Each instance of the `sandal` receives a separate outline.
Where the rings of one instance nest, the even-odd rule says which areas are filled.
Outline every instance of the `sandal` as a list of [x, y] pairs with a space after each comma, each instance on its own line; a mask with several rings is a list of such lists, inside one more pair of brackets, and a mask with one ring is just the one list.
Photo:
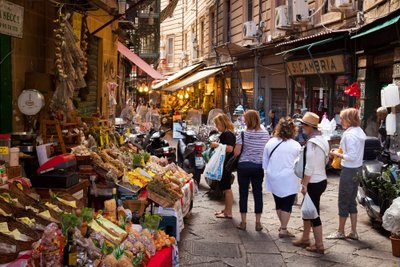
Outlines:
[[255, 228], [256, 232], [257, 230], [258, 232], [263, 230], [263, 227], [261, 223], [256, 223]]
[[231, 219], [234, 217], [224, 214], [226, 213], [221, 213], [217, 215], [215, 215], [216, 218], [225, 219]]
[[218, 215], [223, 213], [226, 211], [222, 210], [220, 211], [216, 211], [215, 210], [214, 215]]
[[236, 228], [240, 230], [241, 230], [245, 231], [246, 229], [246, 223], [245, 222], [241, 222]]
[[310, 240], [306, 240], [299, 239], [292, 241], [292, 244], [297, 247], [305, 248], [310, 246]]
[[354, 233], [353, 232], [349, 233], [347, 236], [346, 234], [346, 238], [348, 238], [354, 240], [359, 240], [359, 237], [357, 233]]
[[279, 238], [290, 238], [295, 237], [295, 235], [291, 233], [285, 228], [281, 228], [280, 232], [279, 233]]
[[326, 239], [344, 239], [346, 238], [344, 234], [339, 232], [334, 232], [336, 233], [333, 233], [326, 237]]
[[306, 250], [310, 252], [321, 254], [324, 254], [324, 247], [322, 246], [312, 245], [314, 246], [310, 246], [306, 247]]

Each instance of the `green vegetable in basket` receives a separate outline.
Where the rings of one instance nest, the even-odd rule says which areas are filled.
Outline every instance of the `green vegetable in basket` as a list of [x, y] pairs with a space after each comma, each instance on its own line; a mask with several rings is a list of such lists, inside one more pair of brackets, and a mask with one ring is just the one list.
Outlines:
[[151, 154], [145, 151], [144, 151], [141, 153], [145, 163], [146, 163], [150, 160]]
[[133, 167], [138, 167], [142, 166], [143, 162], [143, 158], [141, 154], [133, 154], [132, 159], [132, 163]]
[[142, 219], [142, 224], [143, 228], [146, 228], [154, 231], [158, 229], [159, 224], [163, 217], [157, 214], [152, 214], [149, 212], [145, 212], [144, 216]]
[[84, 207], [81, 212], [81, 216], [82, 220], [88, 222], [92, 221], [93, 217], [93, 210], [92, 208]]
[[66, 237], [67, 235], [69, 230], [78, 226], [82, 223], [82, 220], [79, 218], [74, 214], [65, 213], [61, 213], [60, 218], [61, 216], [61, 228], [62, 232]]

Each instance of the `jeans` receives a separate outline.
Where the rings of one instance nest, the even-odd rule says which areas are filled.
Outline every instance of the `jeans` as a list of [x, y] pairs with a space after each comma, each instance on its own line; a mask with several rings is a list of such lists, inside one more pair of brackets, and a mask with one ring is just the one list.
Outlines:
[[238, 164], [237, 175], [238, 173], [239, 193], [240, 194], [239, 199], [240, 213], [247, 213], [248, 200], [249, 188], [250, 182], [251, 184], [253, 193], [254, 201], [254, 212], [257, 214], [262, 213], [263, 209], [263, 201], [262, 188], [264, 173], [261, 164], [257, 164], [249, 162], [242, 162]]

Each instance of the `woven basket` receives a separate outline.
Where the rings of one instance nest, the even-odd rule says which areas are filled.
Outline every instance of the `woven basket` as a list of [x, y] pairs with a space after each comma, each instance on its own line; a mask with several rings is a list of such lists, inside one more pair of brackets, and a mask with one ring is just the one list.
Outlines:
[[5, 264], [13, 261], [18, 257], [19, 253], [21, 250], [18, 244], [12, 239], [8, 237], [8, 236], [1, 233], [0, 234], [0, 243], [4, 243], [9, 245], [11, 246], [15, 246], [16, 248], [16, 252], [14, 253], [3, 253], [5, 254], [0, 253], [0, 264]]
[[12, 231], [15, 229], [18, 229], [20, 233], [21, 233], [30, 237], [32, 239], [29, 241], [24, 241], [16, 240], [9, 236], [12, 239], [18, 244], [22, 251], [23, 250], [30, 250], [33, 243], [39, 240], [40, 239], [40, 235], [35, 231], [23, 224], [11, 218], [3, 216], [0, 216], [0, 222], [7, 222], [9, 230]]
[[[42, 232], [44, 232], [43, 231], [45, 227], [51, 223], [51, 221], [44, 218], [38, 216], [33, 212], [29, 210], [28, 211], [19, 209], [15, 209], [13, 213], [13, 217], [16, 218], [28, 217], [28, 218], [32, 220], [33, 219], [35, 220], [36, 224], [40, 225], [40, 227], [35, 226], [33, 229], [30, 225], [25, 225], [35, 231]], [[39, 229], [42, 228], [44, 228], [43, 229]]]
[[8, 193], [13, 199], [16, 198], [17, 198], [19, 203], [23, 206], [32, 206], [38, 203], [39, 202], [30, 197], [22, 191], [18, 189], [19, 190], [15, 190], [13, 189], [17, 187], [16, 186], [10, 185], [10, 189], [12, 190], [2, 189], [0, 189], [0, 194], [4, 193]]
[[168, 199], [163, 197], [156, 193], [150, 190], [148, 190], [148, 198], [157, 204], [162, 207], [171, 207], [176, 203]]
[[77, 166], [86, 165], [92, 165], [92, 157], [89, 155], [86, 156], [76, 155]]

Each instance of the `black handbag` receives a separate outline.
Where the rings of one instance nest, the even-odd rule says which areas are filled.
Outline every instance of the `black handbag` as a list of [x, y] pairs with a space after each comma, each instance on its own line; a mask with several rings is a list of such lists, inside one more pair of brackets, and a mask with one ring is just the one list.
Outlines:
[[[237, 171], [238, 162], [240, 158], [240, 153], [239, 156], [232, 156], [226, 163], [224, 169], [224, 171], [229, 173]], [[242, 154], [244, 142], [244, 133], [242, 130], [241, 135], [242, 145], [241, 152]]]

